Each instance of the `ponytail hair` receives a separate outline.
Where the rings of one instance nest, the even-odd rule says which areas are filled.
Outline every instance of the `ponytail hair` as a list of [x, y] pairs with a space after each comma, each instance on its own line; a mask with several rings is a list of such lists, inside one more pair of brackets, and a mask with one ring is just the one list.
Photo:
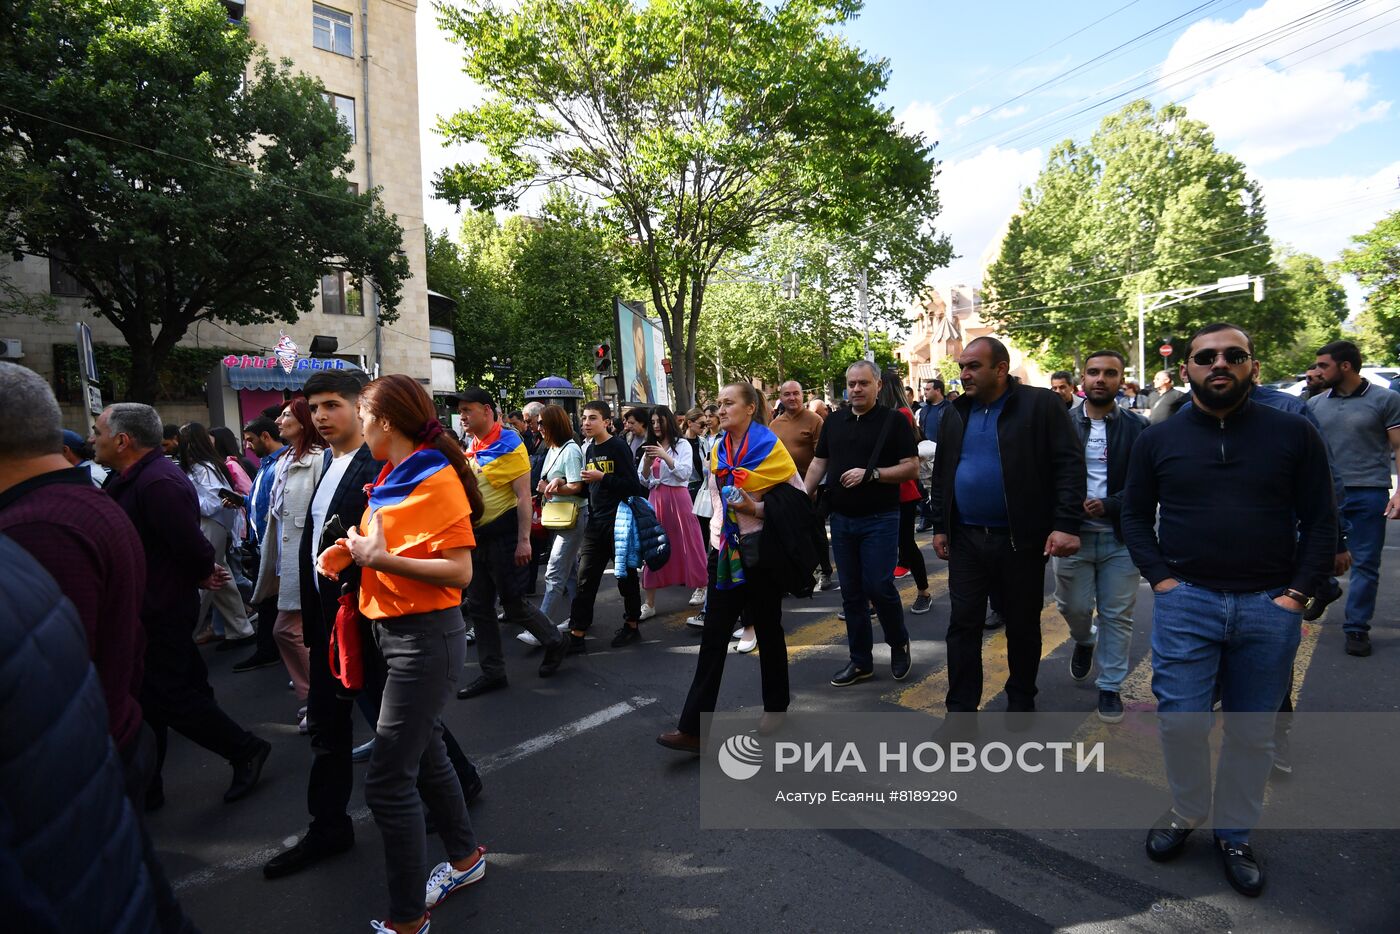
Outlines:
[[444, 455], [458, 476], [468, 499], [471, 517], [476, 518], [484, 513], [484, 506], [475, 475], [459, 445], [447, 434], [437, 418], [431, 397], [415, 379], [403, 374], [391, 374], [372, 381], [361, 390], [359, 402], [373, 417], [386, 419], [393, 429], [427, 448], [435, 449]]
[[754, 406], [753, 421], [765, 426], [769, 425], [769, 418], [770, 414], [763, 396], [751, 382], [739, 380], [726, 385], [724, 388], [735, 388], [739, 390], [744, 402]]

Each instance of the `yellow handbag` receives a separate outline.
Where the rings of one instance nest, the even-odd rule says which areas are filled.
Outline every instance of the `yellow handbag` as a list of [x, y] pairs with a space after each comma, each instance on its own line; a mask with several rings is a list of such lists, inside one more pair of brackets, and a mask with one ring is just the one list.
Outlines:
[[566, 531], [574, 528], [578, 518], [578, 505], [572, 502], [555, 499], [544, 504], [541, 509], [540, 522], [544, 528], [556, 531]]

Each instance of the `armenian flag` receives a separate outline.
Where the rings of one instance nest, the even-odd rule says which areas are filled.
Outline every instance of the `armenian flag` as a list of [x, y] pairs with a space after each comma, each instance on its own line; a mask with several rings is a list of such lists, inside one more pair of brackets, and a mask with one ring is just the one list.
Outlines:
[[491, 431], [481, 438], [474, 438], [467, 453], [468, 458], [473, 460], [486, 480], [493, 486], [498, 488], [507, 486], [516, 478], [530, 471], [529, 458], [522, 439], [516, 431], [504, 428], [498, 421]]
[[[736, 446], [727, 431], [711, 451], [711, 467], [718, 488], [733, 485], [754, 496], [790, 479], [796, 471], [796, 464], [775, 434], [765, 426], [754, 421], [742, 441]], [[722, 546], [717, 565], [716, 589], [733, 589], [746, 581], [738, 544], [739, 532], [736, 512], [722, 499], [724, 514], [721, 530]]]
[[362, 528], [366, 531], [377, 514], [384, 535], [387, 551], [397, 555], [423, 542], [433, 540], [468, 516], [471, 508], [461, 493], [461, 481], [444, 454], [434, 448], [420, 448], [391, 469], [387, 462], [369, 492], [369, 499]]

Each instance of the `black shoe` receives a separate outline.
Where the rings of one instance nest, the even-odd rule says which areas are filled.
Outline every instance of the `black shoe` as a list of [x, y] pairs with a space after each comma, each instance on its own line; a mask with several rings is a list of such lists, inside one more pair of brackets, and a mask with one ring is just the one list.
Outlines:
[[629, 625], [625, 623], [616, 631], [610, 645], [614, 648], [619, 648], [640, 641], [640, 629], [639, 625]]
[[835, 686], [848, 686], [873, 677], [873, 670], [865, 670], [858, 668], [852, 661], [832, 678], [830, 683]]
[[1117, 723], [1122, 721], [1124, 717], [1124, 709], [1120, 693], [1115, 691], [1099, 690], [1098, 715], [1104, 723]]
[[158, 774], [150, 783], [146, 793], [144, 807], [147, 813], [153, 812], [163, 807], [165, 803], [162, 779]]
[[457, 692], [457, 699], [471, 699], [495, 690], [507, 687], [508, 683], [506, 676], [492, 677], [481, 675], [472, 682]]
[[225, 638], [215, 649], [216, 652], [226, 652], [250, 646], [255, 645], [256, 641], [256, 634], [237, 639], [231, 639]]
[[538, 676], [542, 678], [550, 677], [557, 671], [569, 649], [569, 640], [566, 634], [562, 634], [554, 644], [546, 647], [543, 658], [538, 670]]
[[291, 875], [330, 857], [349, 851], [354, 846], [353, 833], [344, 840], [331, 840], [312, 832], [308, 832], [292, 847], [277, 854], [264, 864], [263, 871], [264, 877], [270, 880]]
[[1346, 654], [1359, 657], [1366, 657], [1371, 655], [1372, 650], [1368, 632], [1346, 632]]
[[1265, 880], [1262, 867], [1253, 854], [1250, 845], [1230, 843], [1217, 838], [1216, 842], [1225, 876], [1230, 885], [1239, 893], [1248, 897], [1258, 897], [1262, 892]]
[[469, 783], [462, 783], [462, 790], [463, 796], [465, 804], [470, 804], [479, 796], [483, 789], [483, 781], [477, 772]]
[[909, 643], [905, 643], [902, 647], [891, 649], [891, 673], [894, 680], [901, 681], [909, 674], [912, 666], [910, 647]]
[[258, 783], [264, 765], [272, 748], [268, 742], [257, 738], [257, 747], [254, 752], [244, 759], [233, 764], [233, 779], [222, 799], [227, 803], [232, 803], [248, 795]]
[[1081, 682], [1087, 679], [1092, 669], [1095, 645], [1083, 645], [1076, 643], [1072, 655], [1070, 665], [1070, 671], [1072, 679], [1077, 682]]
[[1003, 627], [1005, 623], [999, 614], [995, 611], [990, 611], [984, 623], [984, 631], [990, 631], [995, 630]]
[[1188, 837], [1196, 827], [1196, 823], [1187, 820], [1169, 809], [1148, 833], [1145, 846], [1147, 855], [1154, 861], [1165, 862], [1173, 859], [1180, 854]]
[[567, 655], [583, 654], [587, 652], [586, 637], [577, 635], [570, 632], [566, 634], [565, 638], [567, 643], [566, 650]]
[[1315, 621], [1323, 616], [1328, 606], [1342, 595], [1342, 589], [1335, 578], [1327, 578], [1321, 590], [1303, 613], [1303, 620], [1308, 621]]
[[275, 654], [267, 655], [257, 652], [232, 666], [232, 672], [241, 673], [279, 664], [281, 660], [280, 656]]

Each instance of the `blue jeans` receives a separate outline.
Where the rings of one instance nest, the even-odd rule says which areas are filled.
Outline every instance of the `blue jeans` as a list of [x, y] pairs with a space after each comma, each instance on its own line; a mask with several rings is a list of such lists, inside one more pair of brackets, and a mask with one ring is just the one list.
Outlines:
[[1056, 584], [1055, 597], [1058, 609], [1067, 622], [1073, 639], [1078, 645], [1096, 645], [1096, 637], [1091, 627], [1096, 607], [1098, 616], [1096, 655], [1100, 669], [1097, 688], [1118, 693], [1127, 674], [1136, 598], [1141, 577], [1124, 543], [1118, 540], [1112, 531], [1085, 531], [1080, 532], [1081, 548], [1075, 555], [1054, 559]]
[[887, 643], [893, 650], [910, 642], [905, 626], [903, 605], [894, 583], [893, 573], [898, 549], [900, 511], [896, 509], [866, 517], [848, 517], [835, 512], [831, 516], [831, 546], [839, 576], [851, 660], [858, 668], [868, 671], [873, 669], [873, 635], [868, 604], [874, 604]]
[[1385, 539], [1387, 519], [1383, 513], [1389, 498], [1388, 490], [1379, 488], [1348, 487], [1340, 518], [1344, 527], [1349, 523], [1348, 545], [1353, 561], [1346, 603], [1344, 629], [1348, 632], [1369, 632], [1377, 597], [1380, 562]]
[[[1168, 592], [1154, 595], [1152, 690], [1158, 701], [1159, 729], [1174, 809], [1187, 820], [1200, 821], [1212, 810], [1209, 734], [1213, 723], [1212, 700], [1217, 677], [1220, 683], [1222, 709], [1226, 714], [1224, 738], [1214, 790], [1214, 821], [1216, 837], [1234, 843], [1247, 842], [1250, 829], [1257, 824], [1274, 748], [1274, 719], [1288, 689], [1301, 631], [1301, 614], [1279, 607], [1272, 599], [1283, 591], [1244, 593], [1219, 592], [1183, 582]], [[1250, 716], [1230, 717], [1233, 712]]]

